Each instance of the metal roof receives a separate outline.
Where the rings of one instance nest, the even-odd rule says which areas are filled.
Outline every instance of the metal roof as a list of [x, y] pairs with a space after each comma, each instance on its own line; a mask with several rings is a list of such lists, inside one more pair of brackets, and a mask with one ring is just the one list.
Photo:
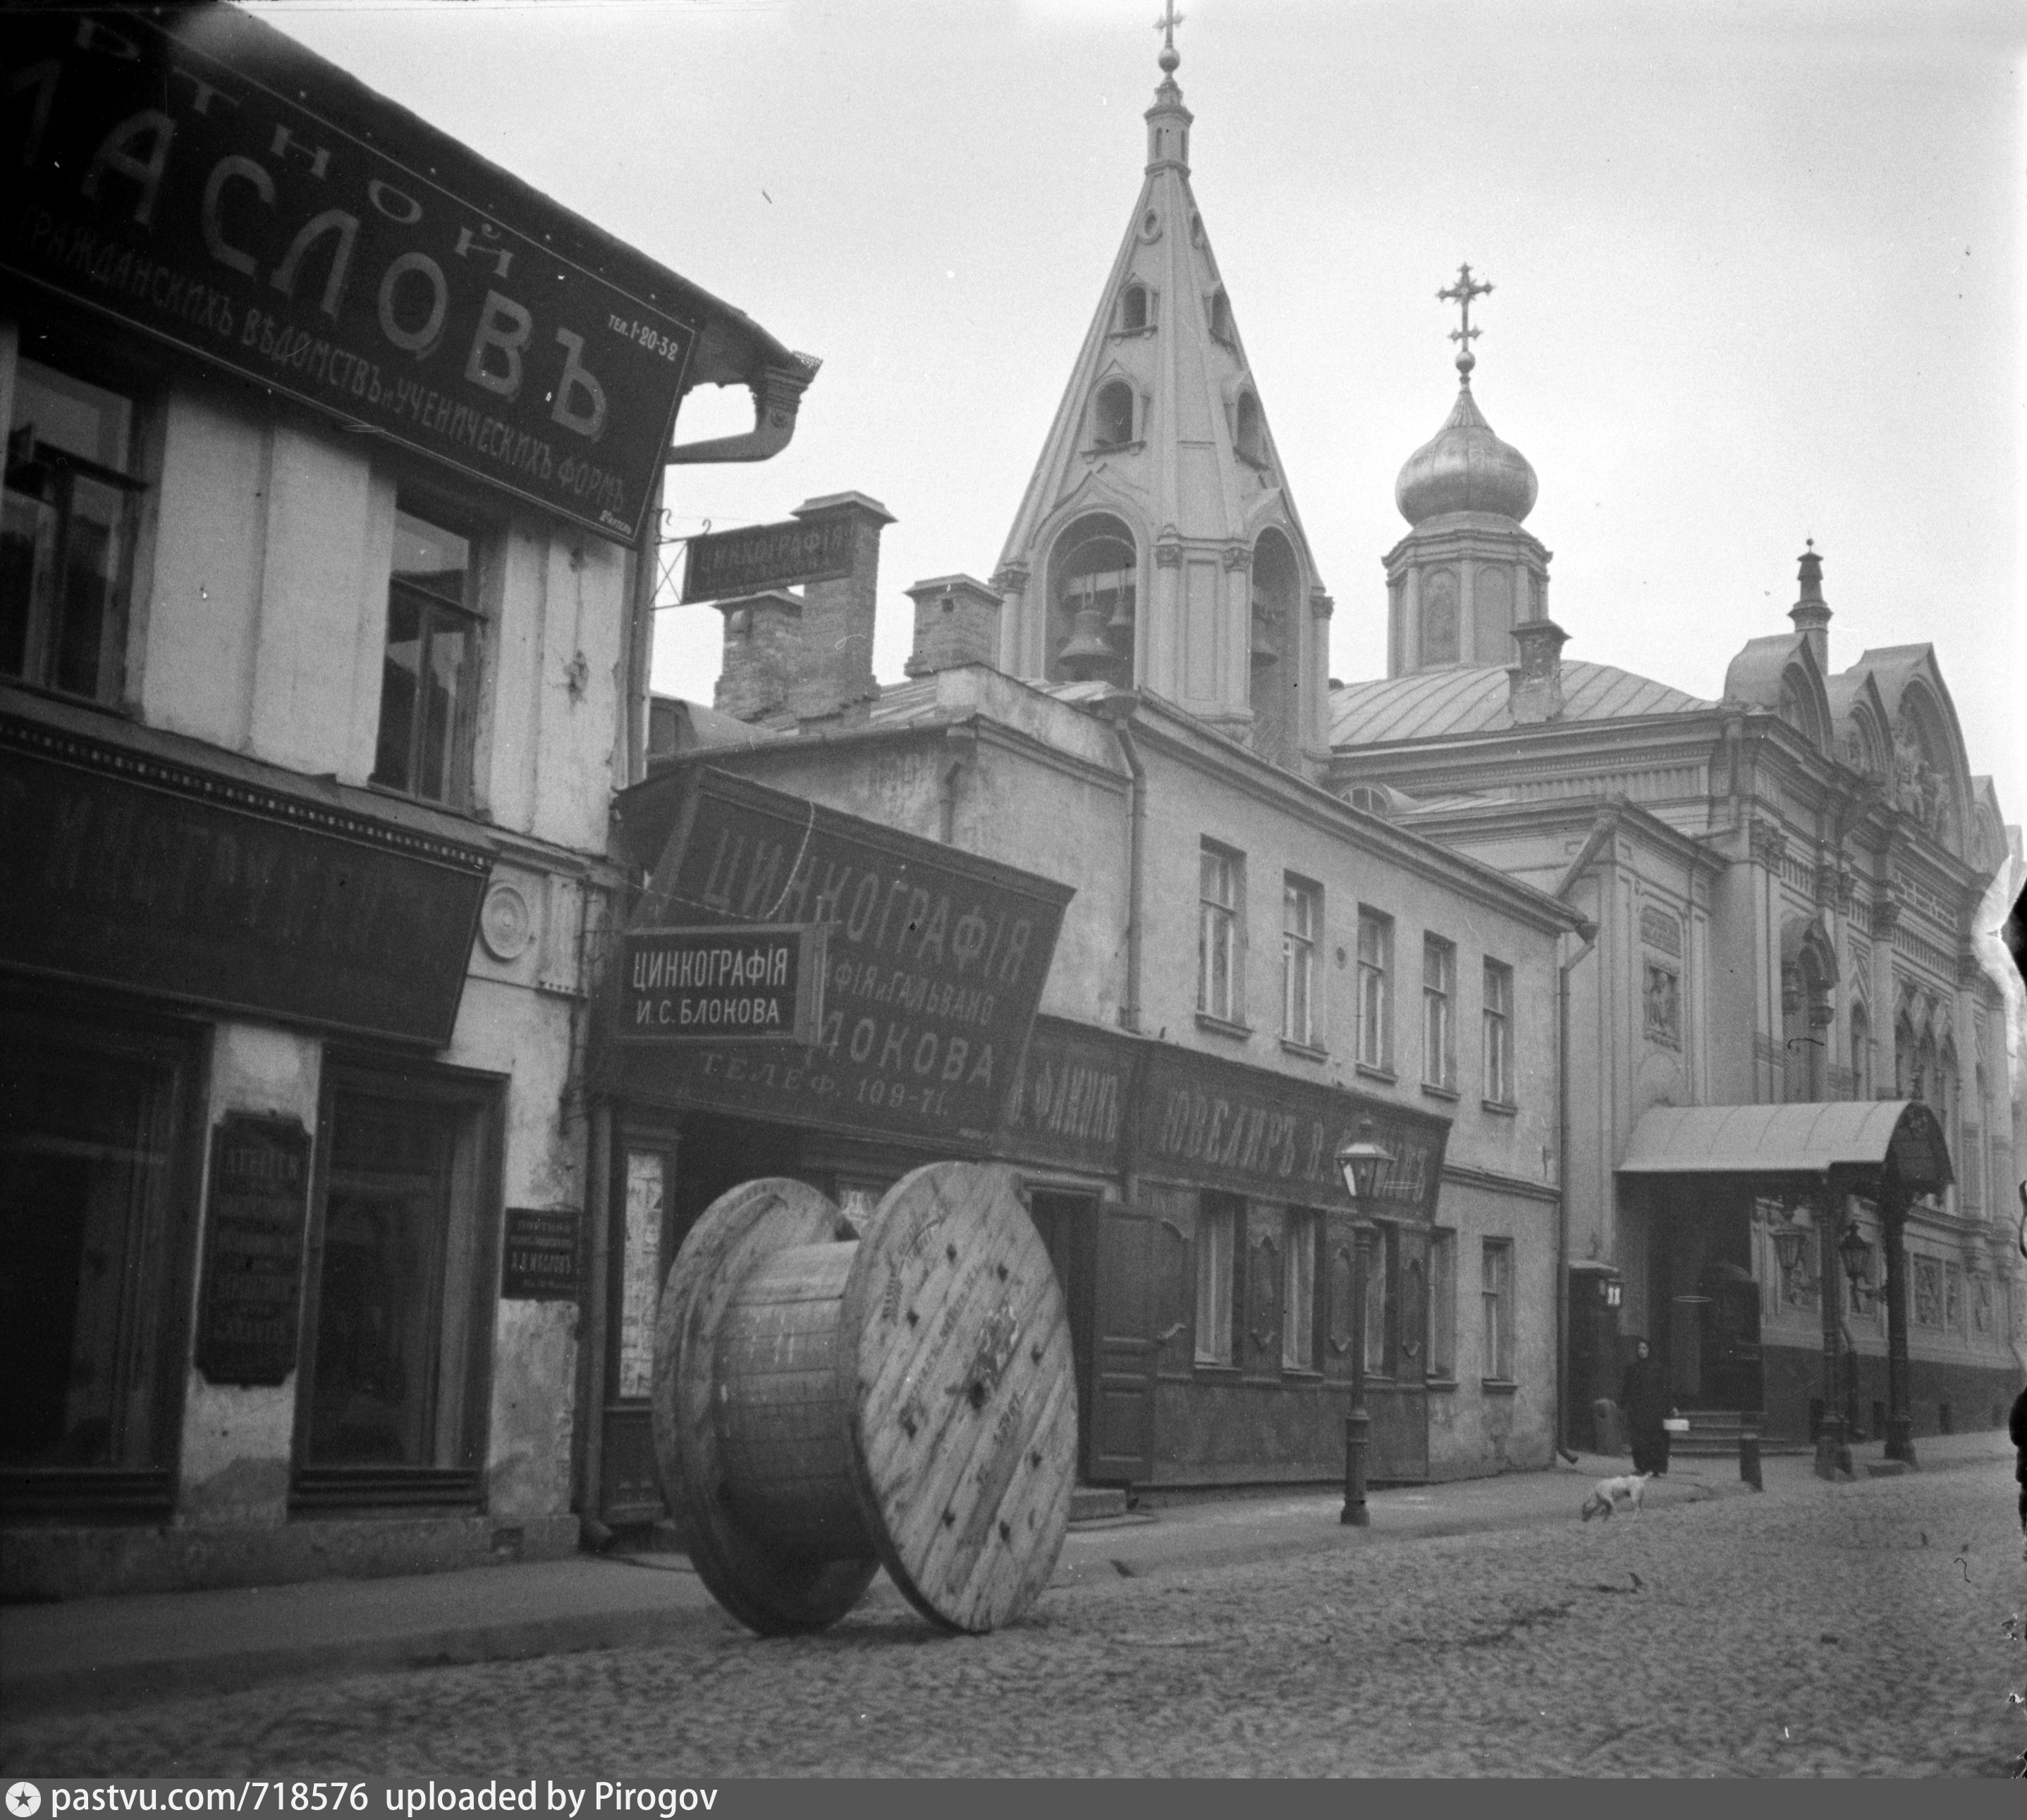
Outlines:
[[1819, 1175], [1838, 1167], [1879, 1167], [1892, 1159], [1903, 1185], [1915, 1194], [1938, 1191], [1955, 1179], [1943, 1132], [1933, 1111], [1920, 1100], [1896, 1100], [1685, 1107], [1654, 1106], [1637, 1124], [1618, 1172], [1633, 1175]]
[[[1379, 744], [1402, 740], [1507, 730], [1514, 725], [1508, 710], [1511, 681], [1504, 666], [1443, 668], [1397, 678], [1348, 684], [1332, 692], [1331, 743], [1338, 747]], [[1609, 665], [1567, 661], [1561, 666], [1564, 705], [1558, 724], [1689, 713], [1708, 709], [1715, 704]]]

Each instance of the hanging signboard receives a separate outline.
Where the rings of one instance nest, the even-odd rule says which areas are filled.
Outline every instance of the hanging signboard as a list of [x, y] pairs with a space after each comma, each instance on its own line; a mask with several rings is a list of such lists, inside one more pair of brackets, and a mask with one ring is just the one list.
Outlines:
[[809, 1044], [817, 1041], [821, 1023], [827, 926], [819, 924], [666, 928], [629, 930], [624, 938], [613, 1039], [629, 1043], [787, 1042]]
[[[574, 218], [332, 68], [324, 87], [303, 87], [306, 68], [327, 69], [271, 28], [224, 8], [85, 13], [55, 7], [18, 13], [8, 23], [9, 93], [0, 126], [10, 198], [0, 230], [0, 266], [44, 288], [618, 540], [637, 538], [670, 434], [696, 330], [552, 249], [581, 235]], [[381, 148], [389, 138], [422, 144], [441, 160], [412, 166]]]
[[632, 792], [637, 822], [666, 825], [665, 845], [640, 907], [635, 933], [648, 938], [680, 916], [686, 925], [717, 920], [719, 945], [733, 946], [740, 925], [817, 925], [826, 931], [822, 1017], [812, 1042], [764, 1047], [724, 1042], [615, 1044], [620, 1091], [647, 1102], [715, 1106], [749, 1118], [929, 1140], [951, 1155], [989, 1146], [1016, 1073], [1073, 888], [707, 767], [671, 773]]
[[692, 537], [688, 541], [681, 603], [686, 604], [726, 599], [770, 588], [844, 578], [851, 573], [855, 520], [850, 511], [812, 513], [809, 516]]
[[214, 1135], [195, 1363], [214, 1385], [279, 1385], [296, 1368], [305, 1222], [308, 1202], [310, 1139], [296, 1120], [232, 1113], [222, 1119]]

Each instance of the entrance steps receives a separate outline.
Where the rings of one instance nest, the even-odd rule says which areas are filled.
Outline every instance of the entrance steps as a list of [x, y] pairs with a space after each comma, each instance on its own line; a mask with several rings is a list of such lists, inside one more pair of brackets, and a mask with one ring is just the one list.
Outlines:
[[[1688, 1433], [1671, 1435], [1671, 1457], [1737, 1457], [1745, 1414], [1735, 1410], [1692, 1410], [1682, 1412], [1690, 1424]], [[1807, 1443], [1787, 1438], [1767, 1437], [1763, 1432], [1760, 1441], [1761, 1456], [1810, 1453], [1813, 1449]]]
[[1069, 1520], [1073, 1523], [1123, 1518], [1128, 1514], [1127, 1493], [1123, 1488], [1079, 1485], [1073, 1488]]

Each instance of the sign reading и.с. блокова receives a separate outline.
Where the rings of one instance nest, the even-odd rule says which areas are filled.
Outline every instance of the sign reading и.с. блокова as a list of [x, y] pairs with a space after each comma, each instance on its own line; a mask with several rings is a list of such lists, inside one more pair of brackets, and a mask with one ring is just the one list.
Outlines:
[[[220, 9], [85, 14], [57, 8], [15, 14], [6, 24], [7, 83], [0, 95], [0, 157], [10, 175], [0, 222], [0, 264], [24, 278], [618, 539], [637, 537], [671, 430], [696, 331], [545, 247], [568, 217], [545, 218], [532, 193], [508, 201], [526, 218], [508, 222], [373, 146], [376, 126], [415, 123], [343, 77], [325, 91], [279, 87], [299, 66], [272, 29]], [[450, 180], [486, 194], [500, 175], [474, 158]]]
[[820, 1027], [826, 928], [814, 925], [633, 929], [625, 936], [620, 982], [620, 1002], [611, 1032], [618, 1041], [680, 1042], [742, 1040], [814, 1042]]
[[[719, 921], [714, 943], [734, 953], [751, 925], [817, 925], [826, 930], [821, 1021], [808, 1042], [625, 1044], [620, 1089], [666, 1102], [707, 1104], [749, 1117], [929, 1139], [961, 1150], [986, 1148], [997, 1128], [1049, 968], [1071, 887], [710, 769], [642, 785], [644, 792], [681, 792], [682, 803], [643, 902], [626, 958], [652, 952], [656, 929], [668, 923]], [[628, 988], [622, 980], [613, 1028], [623, 1029]]]

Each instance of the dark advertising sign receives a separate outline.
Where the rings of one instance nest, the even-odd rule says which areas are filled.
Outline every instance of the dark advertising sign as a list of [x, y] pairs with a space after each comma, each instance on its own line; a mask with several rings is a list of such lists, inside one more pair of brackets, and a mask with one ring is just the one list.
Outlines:
[[1121, 1168], [1141, 1044], [1047, 1017], [1036, 1020], [1007, 1106], [1001, 1148], [1024, 1161], [1054, 1161], [1110, 1175]]
[[508, 198], [507, 216], [480, 207], [474, 194], [494, 194], [500, 177], [474, 159], [445, 185], [370, 143], [385, 104], [349, 79], [301, 92], [299, 53], [281, 62], [285, 39], [221, 8], [166, 13], [169, 29], [136, 10], [87, 15], [53, 7], [14, 13], [6, 24], [8, 80], [0, 105], [0, 156], [10, 175], [0, 223], [0, 264], [24, 278], [617, 539], [637, 537], [671, 430], [696, 331], [547, 248], [564, 217], [528, 191]]
[[692, 537], [688, 543], [681, 601], [685, 604], [721, 600], [769, 588], [845, 577], [851, 573], [855, 522], [850, 513], [829, 513]]
[[575, 1208], [542, 1209], [506, 1208], [502, 1259], [501, 1296], [507, 1300], [575, 1300], [582, 1292], [578, 1212]]
[[752, 925], [633, 929], [624, 938], [613, 1039], [623, 1042], [680, 1043], [768, 1040], [814, 1043], [820, 1033], [827, 927], [818, 925]]
[[444, 1047], [450, 1039], [490, 860], [487, 853], [220, 774], [105, 746], [79, 735], [0, 715], [0, 964], [262, 1016]]
[[1363, 1210], [1390, 1218], [1426, 1220], [1434, 1213], [1448, 1122], [1319, 1086], [1277, 1079], [1256, 1070], [1162, 1045], [1147, 1049], [1138, 1148], [1140, 1165], [1146, 1172], [1252, 1195], [1318, 1206], [1349, 1205], [1333, 1158], [1340, 1143], [1360, 1137], [1362, 1120], [1372, 1120], [1371, 1138], [1395, 1159], [1381, 1172], [1374, 1205]]
[[213, 1384], [279, 1385], [296, 1367], [305, 1231], [308, 1198], [310, 1136], [297, 1120], [233, 1113], [223, 1117], [214, 1134], [205, 1232], [203, 1281], [195, 1353], [196, 1365]]
[[687, 792], [636, 920], [638, 929], [688, 922], [824, 925], [827, 931], [823, 1017], [812, 1044], [630, 1047], [622, 1057], [626, 1089], [648, 1097], [710, 1105], [748, 1117], [933, 1141], [941, 1146], [978, 1150], [991, 1144], [1031, 1024], [1073, 888], [709, 769], [669, 783]]

